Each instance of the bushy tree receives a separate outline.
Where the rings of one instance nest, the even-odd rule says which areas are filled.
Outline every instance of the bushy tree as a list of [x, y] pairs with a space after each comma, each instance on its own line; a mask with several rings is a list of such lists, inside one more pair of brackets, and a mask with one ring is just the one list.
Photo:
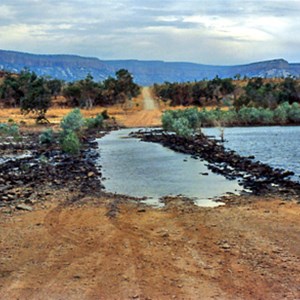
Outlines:
[[51, 94], [49, 89], [48, 89], [46, 81], [42, 78], [36, 78], [30, 82], [28, 86], [27, 85], [27, 90], [24, 95], [21, 99], [21, 111], [23, 114], [27, 114], [31, 112], [37, 114], [37, 122], [47, 121], [45, 115], [47, 111], [51, 105]]

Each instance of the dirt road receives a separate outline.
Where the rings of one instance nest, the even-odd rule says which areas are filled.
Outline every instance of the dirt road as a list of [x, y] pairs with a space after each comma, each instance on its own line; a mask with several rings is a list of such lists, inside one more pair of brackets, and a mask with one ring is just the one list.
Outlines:
[[142, 90], [143, 102], [144, 106], [144, 110], [153, 110], [157, 109], [157, 105], [155, 101], [151, 95], [150, 88], [148, 87], [144, 87]]
[[130, 112], [118, 118], [120, 122], [127, 127], [138, 127], [157, 126], [161, 126], [161, 115], [162, 113], [157, 104], [155, 98], [154, 100], [152, 96], [149, 87], [142, 87], [142, 110], [135, 112]]
[[179, 200], [163, 209], [153, 209], [128, 202], [119, 204], [116, 218], [107, 218], [108, 203], [115, 200], [107, 198], [86, 198], [72, 205], [65, 205], [64, 192], [59, 192], [60, 200], [48, 200], [42, 204], [36, 206], [34, 212], [21, 212], [15, 211], [12, 215], [2, 210], [0, 221], [0, 299], [171, 299], [300, 299], [300, 205], [291, 202], [273, 201], [253, 202], [253, 204], [214, 208], [200, 208], [190, 205], [184, 205]]

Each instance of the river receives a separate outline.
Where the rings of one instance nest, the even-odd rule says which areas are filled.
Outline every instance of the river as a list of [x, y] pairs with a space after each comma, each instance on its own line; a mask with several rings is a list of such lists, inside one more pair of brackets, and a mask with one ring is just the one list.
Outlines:
[[[300, 181], [300, 126], [273, 126], [271, 127], [239, 127], [225, 128], [224, 133], [225, 143], [225, 147], [235, 151], [241, 155], [245, 156], [254, 155], [256, 160], [263, 162], [275, 168], [280, 168], [294, 172], [296, 174], [291, 179], [296, 181]], [[220, 135], [220, 130], [215, 128], [207, 128], [203, 129], [204, 133], [218, 138]]]
[[229, 181], [222, 176], [213, 173], [207, 169], [205, 162], [193, 159], [190, 155], [175, 152], [156, 143], [146, 143], [134, 138], [129, 138], [128, 135], [133, 129], [122, 129], [108, 134], [103, 138], [98, 140], [100, 152], [99, 166], [101, 165], [102, 176], [106, 178], [103, 182], [107, 192], [127, 195], [135, 197], [147, 197], [146, 203], [158, 206], [162, 205], [159, 200], [163, 196], [171, 195], [173, 196], [180, 195], [188, 197], [194, 200], [195, 204], [202, 206], [215, 206], [220, 204], [212, 200], [216, 197], [219, 197], [227, 192], [236, 193], [240, 192], [241, 188], [236, 181]]

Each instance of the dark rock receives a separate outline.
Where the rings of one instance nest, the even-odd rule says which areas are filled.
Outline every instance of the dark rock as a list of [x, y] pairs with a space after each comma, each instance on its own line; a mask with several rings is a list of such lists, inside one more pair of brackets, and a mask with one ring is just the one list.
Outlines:
[[21, 210], [29, 211], [33, 211], [33, 208], [27, 205], [23, 204], [20, 204], [16, 206], [16, 209]]

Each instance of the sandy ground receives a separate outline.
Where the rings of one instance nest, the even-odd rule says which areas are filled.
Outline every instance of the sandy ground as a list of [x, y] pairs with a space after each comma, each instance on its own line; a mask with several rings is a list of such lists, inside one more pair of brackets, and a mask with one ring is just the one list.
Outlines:
[[[111, 107], [95, 107], [92, 109], [80, 109], [84, 117], [93, 117], [105, 110], [107, 110], [108, 114], [116, 120], [121, 125], [129, 127], [136, 127], [159, 126], [161, 125], [161, 121], [162, 109], [166, 107], [166, 105], [159, 103], [152, 98], [150, 89], [146, 87], [142, 89], [141, 95], [134, 99], [123, 104], [119, 104]], [[33, 114], [22, 115], [19, 108], [2, 108], [0, 111], [0, 123], [6, 122], [10, 119], [22, 124], [27, 128], [31, 128], [33, 131], [37, 129], [35, 124], [36, 116]], [[72, 110], [72, 108], [57, 107], [51, 107], [47, 112], [46, 117], [54, 127], [58, 127], [59, 124], [62, 118]]]
[[76, 204], [66, 205], [62, 196], [60, 200], [49, 200], [42, 204], [36, 205], [33, 212], [23, 212], [15, 211], [11, 214], [2, 210], [0, 216], [0, 253], [0, 299], [300, 299], [300, 205], [293, 202], [283, 202], [278, 200], [260, 201], [253, 200], [251, 204], [210, 208], [199, 208], [192, 205], [185, 205], [179, 200], [169, 204], [164, 209], [155, 209], [128, 202], [118, 205], [119, 212], [115, 218], [107, 218], [109, 199], [104, 197], [83, 199]]

